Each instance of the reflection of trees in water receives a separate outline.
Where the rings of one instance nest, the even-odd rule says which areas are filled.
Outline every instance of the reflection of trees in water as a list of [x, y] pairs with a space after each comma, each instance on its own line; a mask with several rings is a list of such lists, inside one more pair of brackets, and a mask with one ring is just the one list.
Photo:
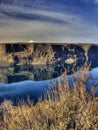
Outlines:
[[53, 65], [34, 65], [36, 66], [31, 66], [29, 70], [29, 72], [31, 72], [34, 78], [33, 80], [38, 80], [36, 81], [40, 80], [44, 80], [53, 78], [54, 69]]
[[[29, 65], [19, 66], [15, 65], [14, 67], [8, 67], [11, 69], [5, 69], [7, 68], [3, 69], [2, 73], [3, 72], [1, 75], [3, 75], [2, 78], [6, 79], [6, 80], [8, 83], [21, 81], [30, 79], [36, 81], [41, 80], [45, 80], [55, 78], [61, 75], [65, 70], [66, 69], [68, 73], [66, 74], [71, 74], [74, 70], [75, 68], [76, 70], [76, 64], [73, 64], [69, 65], [65, 63], [59, 61], [59, 62], [53, 65], [46, 64], [44, 65]], [[4, 78], [5, 77], [7, 78]]]
[[26, 65], [24, 66], [18, 66], [3, 68], [3, 70], [1, 67], [0, 71], [2, 69], [2, 74], [1, 72], [2, 78], [1, 76], [0, 82], [2, 82], [1, 78], [2, 79], [5, 79], [4, 76], [5, 78], [6, 76], [6, 81], [2, 81], [8, 83], [26, 80], [30, 79], [33, 80], [37, 81], [40, 80], [45, 80], [49, 79], [54, 78], [54, 65], [34, 65], [36, 66], [30, 65]]

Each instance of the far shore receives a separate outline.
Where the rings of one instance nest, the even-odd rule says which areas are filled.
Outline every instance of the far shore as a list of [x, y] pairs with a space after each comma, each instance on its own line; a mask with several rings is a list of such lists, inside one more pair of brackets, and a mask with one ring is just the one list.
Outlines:
[[31, 42], [27, 41], [28, 42], [0, 42], [0, 45], [4, 44], [2, 45], [6, 44], [4, 45], [9, 44], [48, 44], [61, 45], [69, 45], [67, 44], [72, 45], [70, 44], [79, 45], [98, 45], [98, 43], [75, 43], [71, 42], [73, 43], [69, 42], [71, 43], [67, 42], [49, 42], [35, 41]]

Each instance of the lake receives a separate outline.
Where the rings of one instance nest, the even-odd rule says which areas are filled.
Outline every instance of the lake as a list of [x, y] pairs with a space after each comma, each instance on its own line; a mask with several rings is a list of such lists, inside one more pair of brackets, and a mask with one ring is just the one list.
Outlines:
[[[57, 83], [59, 78], [62, 74], [64, 72], [67, 70], [67, 75], [73, 74], [73, 73], [78, 71], [81, 66], [85, 66], [89, 64], [91, 69], [98, 67], [98, 59], [97, 61], [98, 55], [98, 47], [94, 45], [77, 45], [79, 44], [73, 45], [74, 44], [68, 45], [63, 44], [65, 45], [36, 44], [26, 44], [28, 45], [14, 44], [16, 45], [6, 44], [8, 45], [4, 45], [0, 46], [0, 101], [2, 101], [5, 99], [9, 99], [15, 102], [18, 102], [21, 98], [26, 100], [27, 96], [28, 96], [36, 102], [38, 101], [39, 96], [44, 95], [46, 91], [48, 88], [49, 84], [52, 84], [53, 82]], [[69, 83], [71, 83], [73, 78], [69, 78]], [[91, 82], [88, 86], [95, 81], [91, 81]], [[96, 91], [98, 91], [98, 87], [97, 86]]]

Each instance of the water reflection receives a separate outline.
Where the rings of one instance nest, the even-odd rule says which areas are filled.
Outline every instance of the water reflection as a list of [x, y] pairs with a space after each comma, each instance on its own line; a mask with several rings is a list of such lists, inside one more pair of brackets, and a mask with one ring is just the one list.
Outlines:
[[16, 65], [9, 67], [0, 67], [0, 82], [3, 83], [10, 83], [22, 81], [27, 80], [39, 81], [44, 80], [55, 78], [59, 76], [66, 70], [67, 70], [67, 74], [70, 74], [74, 72], [75, 71], [77, 71], [77, 69], [81, 64], [81, 67], [84, 63], [83, 61], [82, 63], [82, 59], [79, 63], [78, 65], [78, 61], [72, 64], [68, 64], [64, 62], [64, 60], [62, 60], [63, 62], [58, 63], [60, 62], [58, 62], [54, 64], [47, 64], [31, 65], [27, 65], [29, 64], [23, 65]]
[[0, 82], [5, 83], [10, 83], [22, 81], [27, 80], [32, 80], [37, 81], [51, 79], [59, 76], [64, 70], [62, 66], [58, 66], [60, 67], [53, 65], [49, 65], [43, 64], [45, 65], [24, 65], [20, 66], [6, 67], [1, 67], [0, 70]]

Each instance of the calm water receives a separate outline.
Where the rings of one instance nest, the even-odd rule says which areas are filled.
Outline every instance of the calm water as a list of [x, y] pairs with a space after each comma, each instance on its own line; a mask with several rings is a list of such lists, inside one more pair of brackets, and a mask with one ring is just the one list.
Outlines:
[[55, 78], [61, 75], [63, 71], [64, 73], [65, 69], [65, 68], [69, 70], [68, 73], [68, 74], [72, 73], [72, 68], [74, 68], [74, 64], [72, 65], [60, 64], [62, 65], [56, 64], [58, 65], [49, 65], [43, 64], [45, 65], [24, 65], [20, 66], [6, 67], [0, 67], [0, 82], [5, 83], [10, 83], [22, 81], [31, 79], [29, 80], [32, 80], [37, 81], [50, 79]]
[[[67, 70], [67, 74], [70, 74], [74, 72], [75, 70], [76, 72], [78, 68], [83, 65], [87, 63], [84, 61], [79, 60], [74, 64], [75, 63], [71, 64], [67, 64], [63, 62], [61, 63], [57, 62], [59, 63], [52, 65], [47, 64], [39, 65], [25, 65], [17, 66], [17, 65], [10, 67], [0, 67], [0, 82], [3, 83], [10, 83], [22, 81], [27, 80], [39, 81], [44, 80], [51, 79], [55, 78], [59, 76], [66, 70]], [[91, 68], [98, 67], [98, 63], [94, 57], [92, 60]]]
[[63, 68], [58, 66], [58, 67], [53, 66], [55, 65], [34, 65], [36, 66], [30, 65], [25, 65], [23, 66], [4, 67], [1, 67], [0, 70], [0, 82], [6, 83], [19, 82], [19, 81], [30, 80], [28, 79], [36, 81], [49, 79], [57, 77], [61, 74], [61, 72], [65, 71], [64, 70]]

